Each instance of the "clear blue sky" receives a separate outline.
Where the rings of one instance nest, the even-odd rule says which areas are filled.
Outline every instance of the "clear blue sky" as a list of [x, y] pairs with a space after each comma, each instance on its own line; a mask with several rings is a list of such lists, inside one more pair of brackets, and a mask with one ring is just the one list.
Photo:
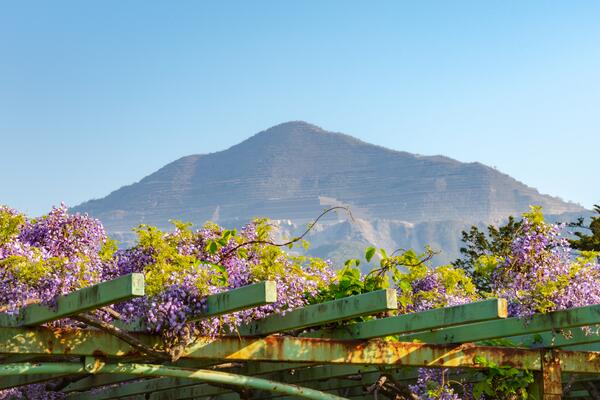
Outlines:
[[544, 192], [589, 206], [600, 201], [599, 169], [600, 143], [600, 1], [393, 1], [387, 2], [313, 1], [234, 2], [166, 1], [8, 1], [1, 4], [0, 17], [0, 201], [36, 216], [63, 200], [69, 205], [103, 196], [123, 185], [132, 183], [182, 155], [218, 151], [228, 147], [267, 127], [289, 120], [306, 120], [330, 130], [341, 131], [382, 146], [424, 154], [444, 154], [462, 161], [482, 161]]

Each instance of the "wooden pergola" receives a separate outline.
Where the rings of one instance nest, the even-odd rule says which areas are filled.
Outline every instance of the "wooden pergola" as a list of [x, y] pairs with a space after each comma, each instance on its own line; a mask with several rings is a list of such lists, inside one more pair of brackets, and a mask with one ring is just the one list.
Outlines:
[[[302, 398], [316, 399], [371, 398], [383, 376], [404, 383], [415, 382], [418, 368], [452, 368], [477, 380], [477, 371], [483, 368], [478, 359], [535, 372], [535, 382], [530, 389], [534, 399], [597, 398], [594, 381], [600, 379], [600, 334], [590, 334], [575, 328], [600, 324], [600, 304], [536, 315], [527, 320], [508, 317], [505, 299], [491, 299], [463, 305], [352, 323], [331, 328], [332, 323], [370, 315], [378, 315], [397, 309], [396, 292], [391, 288], [313, 305], [254, 321], [228, 336], [202, 337], [184, 349], [177, 360], [166, 359], [161, 337], [149, 334], [142, 322], [116, 323], [108, 329], [51, 329], [40, 325], [63, 318], [81, 318], [96, 309], [144, 295], [143, 274], [131, 274], [62, 296], [53, 309], [37, 304], [24, 307], [18, 316], [0, 314], [0, 390], [44, 381], [55, 390], [65, 392], [69, 400], [92, 399], [173, 400], [177, 399]], [[275, 282], [266, 281], [206, 297], [205, 319], [276, 302], [277, 298]], [[509, 339], [515, 346], [484, 346], [493, 339]]]

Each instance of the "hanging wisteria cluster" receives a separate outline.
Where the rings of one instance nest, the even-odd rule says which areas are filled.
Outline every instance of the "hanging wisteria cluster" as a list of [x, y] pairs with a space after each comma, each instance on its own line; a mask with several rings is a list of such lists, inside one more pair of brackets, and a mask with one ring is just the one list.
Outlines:
[[[195, 230], [188, 224], [176, 222], [173, 232], [163, 232], [155, 227], [143, 225], [137, 228], [138, 244], [128, 249], [120, 249], [107, 236], [100, 222], [86, 215], [70, 214], [63, 204], [41, 218], [31, 219], [7, 207], [0, 207], [0, 312], [15, 314], [27, 304], [40, 303], [52, 307], [57, 297], [84, 287], [134, 272], [144, 273], [146, 283], [146, 296], [112, 306], [111, 310], [96, 310], [94, 316], [109, 323], [118, 316], [123, 322], [143, 321], [149, 331], [160, 335], [173, 354], [199, 336], [209, 336], [233, 332], [242, 324], [276, 313], [283, 313], [308, 304], [393, 286], [398, 291], [399, 305], [397, 313], [409, 313], [467, 303], [489, 297], [509, 298], [509, 315], [527, 318], [536, 313], [600, 303], [600, 268], [593, 253], [575, 256], [564, 236], [564, 226], [545, 223], [539, 208], [525, 215], [514, 237], [508, 255], [487, 255], [484, 261], [491, 292], [478, 290], [464, 271], [450, 266], [430, 267], [426, 256], [409, 251], [389, 256], [382, 250], [378, 258], [380, 265], [368, 274], [362, 274], [358, 266], [360, 260], [352, 260], [339, 270], [325, 260], [292, 255], [271, 241], [271, 224], [266, 220], [254, 220], [239, 231], [226, 229], [211, 223]], [[276, 303], [213, 318], [192, 322], [205, 310], [205, 296], [267, 280], [276, 281], [278, 298]], [[472, 398], [472, 386], [449, 378], [447, 370], [421, 369], [418, 381], [409, 387], [415, 398], [426, 400], [432, 399], [465, 400]], [[42, 383], [0, 392], [0, 399], [60, 399], [61, 393], [49, 391]], [[57, 327], [80, 327], [83, 323], [71, 318], [51, 323]], [[369, 263], [374, 256], [375, 249], [369, 248], [364, 256]]]
[[509, 316], [527, 317], [537, 312], [546, 312], [600, 303], [600, 267], [594, 254], [580, 256], [574, 259], [572, 249], [564, 235], [565, 225], [544, 223], [540, 208], [534, 208], [532, 212], [525, 214], [519, 233], [512, 242], [510, 255], [500, 260], [491, 275], [491, 287], [495, 296], [509, 299]]
[[[244, 227], [240, 233], [225, 230], [213, 224], [209, 224], [201, 229], [193, 231], [188, 224], [176, 223], [175, 232], [165, 233], [154, 227], [142, 226], [138, 228], [139, 244], [130, 249], [120, 250], [106, 235], [99, 221], [83, 215], [70, 215], [64, 205], [53, 209], [47, 216], [32, 221], [6, 207], [0, 209], [3, 233], [0, 249], [0, 275], [3, 287], [0, 291], [0, 306], [4, 312], [15, 313], [26, 304], [39, 303], [51, 306], [56, 297], [99, 282], [134, 272], [145, 273], [147, 296], [113, 306], [125, 321], [143, 319], [152, 332], [161, 333], [169, 345], [185, 345], [197, 335], [214, 335], [225, 329], [233, 332], [239, 324], [306, 305], [309, 298], [335, 280], [335, 273], [329, 264], [316, 259], [292, 257], [276, 246], [268, 244], [270, 228], [266, 220], [258, 220]], [[204, 299], [207, 295], [237, 288], [267, 279], [276, 281], [278, 298], [276, 303], [192, 324], [187, 321], [203, 311]], [[76, 321], [65, 319], [54, 323], [63, 326], [79, 325]], [[112, 314], [100, 312], [99, 317], [110, 320]], [[239, 245], [256, 242], [248, 246]]]

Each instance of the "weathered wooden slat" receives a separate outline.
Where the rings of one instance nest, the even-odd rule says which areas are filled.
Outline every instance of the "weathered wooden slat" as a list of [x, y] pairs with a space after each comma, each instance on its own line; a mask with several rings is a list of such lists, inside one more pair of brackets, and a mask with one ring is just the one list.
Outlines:
[[75, 382], [71, 383], [64, 388], [62, 392], [68, 393], [78, 391], [84, 391], [96, 388], [102, 386], [114, 384], [119, 383], [123, 383], [131, 380], [140, 379], [130, 375], [90, 375]]
[[[260, 375], [270, 373], [265, 377], [271, 380], [289, 383], [301, 383], [312, 380], [324, 379], [367, 372], [374, 372], [378, 369], [374, 367], [348, 366], [321, 366], [306, 368], [294, 369], [294, 364], [277, 363], [275, 364], [259, 363], [243, 370], [236, 370], [236, 373], [247, 375]], [[195, 398], [218, 396], [227, 398], [230, 390], [221, 388], [217, 388], [206, 385], [196, 385], [187, 387], [182, 390], [175, 388], [165, 391], [153, 393], [149, 398], [157, 400], [169, 400]], [[270, 392], [259, 395], [260, 398], [269, 398], [273, 396]], [[298, 365], [302, 367], [305, 365]]]
[[[187, 386], [195, 385], [199, 384], [197, 380], [181, 378], [163, 378], [157, 378], [136, 382], [124, 384], [114, 387], [110, 387], [93, 393], [93, 400], [103, 400], [143, 394], [161, 390], [166, 390], [173, 387], [173, 385], [179, 386], [177, 390], [180, 390]], [[72, 393], [66, 397], [70, 400], [80, 400], [92, 398], [90, 394], [86, 392], [81, 393]]]
[[[590, 331], [579, 328], [566, 329], [559, 332], [544, 332], [533, 335], [526, 335], [506, 338], [511, 342], [519, 346], [535, 348], [564, 348], [568, 349], [574, 346], [579, 346], [590, 345], [600, 343], [600, 335], [597, 327], [590, 327]], [[591, 346], [588, 351], [594, 351]], [[584, 347], [580, 347], [582, 350]]]
[[[335, 392], [340, 389], [362, 387], [373, 384], [383, 373], [376, 368], [367, 368], [360, 370], [354, 365], [354, 372], [348, 369], [349, 366], [319, 366], [301, 371], [312, 372], [301, 377], [295, 374], [285, 378], [283, 381], [290, 383], [300, 383], [305, 387], [310, 387], [321, 391], [334, 393], [343, 396], [343, 392]], [[402, 381], [417, 379], [417, 370], [413, 369], [408, 371], [391, 368], [385, 369], [385, 374], [397, 381]], [[236, 395], [230, 392], [226, 393], [222, 393], [212, 390], [206, 390], [204, 396], [210, 396], [212, 400], [234, 400]], [[290, 399], [290, 397], [266, 392], [254, 392], [253, 397], [263, 399], [275, 399], [279, 400]], [[184, 400], [192, 397], [181, 396], [176, 393], [172, 393], [174, 397], [163, 397], [157, 396], [157, 399], [164, 400]], [[343, 379], [343, 377], [349, 375], [353, 375], [353, 379]], [[277, 380], [277, 376], [268, 376], [268, 379]], [[199, 395], [192, 398], [200, 400]], [[199, 391], [195, 393], [203, 393]], [[195, 389], [191, 387], [189, 389]]]
[[39, 375], [25, 375], [23, 376], [19, 375], [3, 377], [0, 380], [0, 390], [1, 390], [23, 386], [31, 384], [39, 383], [48, 381], [70, 375], [68, 374], [41, 374]]
[[241, 310], [274, 303], [277, 301], [277, 291], [276, 282], [272, 281], [265, 281], [209, 296], [206, 299], [206, 312], [201, 316], [196, 319], [213, 317]]
[[[206, 310], [202, 315], [190, 320], [199, 320], [217, 316], [241, 310], [274, 303], [277, 301], [277, 290], [275, 281], [264, 281], [258, 283], [207, 296], [206, 299]], [[115, 326], [133, 332], [146, 332], [147, 328], [143, 320], [138, 320], [130, 323], [115, 323]]]
[[[163, 391], [168, 391], [163, 395], [167, 398], [175, 398], [185, 393], [190, 393], [194, 392], [188, 387], [191, 385], [202, 386], [196, 381], [191, 382], [187, 381], [176, 380], [172, 378], [154, 378], [146, 381], [146, 386], [135, 383], [135, 392], [139, 394], [153, 393], [153, 395], [157, 395]], [[304, 367], [306, 364], [280, 363], [253, 363], [251, 367], [245, 366], [233, 369], [230, 371], [243, 375], [259, 376], [285, 370]], [[173, 365], [189, 368], [204, 368], [215, 363], [202, 362], [187, 360], [180, 360]], [[71, 386], [80, 391], [87, 390], [101, 385], [92, 386], [88, 385]], [[218, 388], [223, 394], [229, 390]], [[70, 388], [62, 391], [74, 391]], [[106, 377], [106, 375], [101, 375], [98, 377]], [[131, 380], [131, 377], [125, 380]]]
[[34, 326], [93, 310], [101, 307], [144, 295], [144, 274], [135, 273], [119, 277], [119, 278], [83, 288], [63, 296], [58, 296], [56, 307], [52, 309], [43, 305], [37, 304], [32, 304], [27, 306], [22, 309], [19, 316], [15, 317], [4, 314], [0, 319], [1, 326]]
[[401, 336], [399, 340], [408, 341], [414, 340], [426, 343], [464, 343], [531, 334], [554, 330], [600, 324], [600, 305], [595, 305], [558, 311], [542, 314], [535, 314], [531, 318], [523, 319], [513, 317], [504, 319], [451, 327], [427, 332], [417, 333]]
[[[353, 372], [351, 366], [334, 366], [331, 365], [327, 366], [317, 366], [299, 371], [290, 376], [281, 377], [282, 380], [289, 383], [298, 383], [302, 385], [324, 391], [332, 391], [337, 389], [358, 386], [372, 385], [383, 373], [397, 381], [415, 380], [418, 376], [418, 369], [414, 368], [408, 369], [404, 368], [400, 369], [392, 367], [382, 369], [374, 367], [370, 367], [358, 368], [356, 365]], [[275, 395], [267, 393], [260, 395], [260, 399], [282, 399], [286, 396]], [[269, 379], [277, 380], [275, 376], [269, 376]], [[347, 379], [349, 375], [353, 379]]]
[[305, 307], [287, 312], [283, 315], [274, 314], [245, 326], [241, 326], [236, 333], [242, 336], [259, 336], [274, 333], [300, 329], [358, 317], [397, 309], [397, 300], [396, 291], [392, 289], [385, 289], [354, 296], [347, 297]]
[[302, 335], [308, 337], [313, 337], [343, 339], [366, 339], [389, 336], [457, 325], [475, 323], [489, 320], [507, 318], [507, 304], [505, 299], [490, 299], [473, 303], [462, 305], [431, 310], [356, 323], [335, 329], [321, 330]]
[[574, 398], [592, 398], [587, 390], [574, 390], [576, 391], [571, 391], [565, 395], [566, 400], [567, 399]]
[[[129, 375], [105, 375], [102, 374], [98, 375], [91, 375], [68, 385], [61, 391], [67, 393], [78, 391], [85, 391], [102, 386], [125, 382], [138, 379], [137, 377]], [[215, 364], [215, 362], [207, 361], [203, 361], [184, 359], [186, 360], [179, 360], [173, 363], [166, 363], [165, 365], [175, 366], [185, 368], [204, 368], [209, 367]], [[153, 378], [146, 381], [161, 379], [165, 382], [169, 382], [165, 380], [173, 378]], [[171, 387], [176, 387], [176, 383], [175, 381]]]

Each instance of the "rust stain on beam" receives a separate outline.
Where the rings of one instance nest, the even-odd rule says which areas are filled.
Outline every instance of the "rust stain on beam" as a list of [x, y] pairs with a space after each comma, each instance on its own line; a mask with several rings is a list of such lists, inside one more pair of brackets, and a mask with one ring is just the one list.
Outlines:
[[[473, 359], [477, 354], [498, 364], [538, 371], [542, 371], [541, 350], [478, 346], [473, 344], [451, 345], [440, 345], [408, 342], [395, 342], [380, 340], [339, 340], [274, 336], [263, 338], [246, 338], [224, 337], [215, 339], [201, 338], [183, 352], [183, 358], [201, 360], [259, 361], [319, 364], [380, 365], [478, 368]], [[45, 355], [100, 356], [124, 359], [139, 356], [139, 352], [123, 341], [104, 332], [92, 330], [54, 330], [46, 328], [0, 328], [0, 355]], [[563, 373], [600, 373], [600, 353], [590, 352], [554, 351], [555, 355], [560, 359], [560, 366]], [[161, 350], [161, 341], [159, 337], [145, 334], [134, 334], [138, 339], [154, 349]]]
[[559, 354], [555, 351], [549, 350], [551, 351], [542, 350], [542, 381], [543, 393], [542, 400], [558, 400], [562, 399], [561, 361]]

